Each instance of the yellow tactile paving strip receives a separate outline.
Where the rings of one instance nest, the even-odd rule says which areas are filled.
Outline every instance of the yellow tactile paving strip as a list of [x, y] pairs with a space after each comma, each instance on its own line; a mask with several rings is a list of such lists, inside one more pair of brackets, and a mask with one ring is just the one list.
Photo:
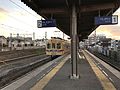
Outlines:
[[68, 59], [70, 56], [69, 54], [64, 60], [63, 60], [52, 70], [44, 77], [34, 86], [29, 90], [43, 90], [43, 89], [45, 86], [50, 80], [51, 78], [52, 80], [52, 78], [59, 70], [64, 64]]
[[87, 60], [92, 68], [94, 72], [98, 78], [102, 85], [104, 90], [116, 90], [116, 88], [114, 86], [109, 80], [102, 72], [103, 71], [100, 71], [98, 67], [94, 64], [93, 60], [84, 50], [83, 52]]

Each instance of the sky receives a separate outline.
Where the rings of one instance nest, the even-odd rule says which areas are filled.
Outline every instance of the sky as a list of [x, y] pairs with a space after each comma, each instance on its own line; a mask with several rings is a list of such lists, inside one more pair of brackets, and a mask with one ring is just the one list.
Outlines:
[[[32, 37], [33, 32], [35, 32], [35, 39], [38, 39], [45, 38], [45, 32], [47, 32], [47, 36], [48, 40], [51, 36], [57, 36], [62, 38], [63, 37], [63, 33], [58, 29], [56, 27], [52, 28], [37, 28], [37, 20], [41, 20], [41, 16], [39, 15], [23, 3], [22, 4], [21, 0], [0, 0], [0, 35], [2, 35], [6, 37], [9, 37], [11, 32], [13, 37], [17, 35], [18, 32], [20, 36], [31, 37]], [[118, 15], [118, 24], [116, 25], [102, 25], [97, 28], [96, 31], [97, 34], [103, 34], [114, 39], [120, 39], [120, 9], [118, 9], [114, 14], [114, 15]], [[67, 38], [69, 37], [65, 35], [65, 38]], [[94, 33], [93, 31], [92, 35]], [[60, 32], [55, 32], [58, 31]]]
[[[13, 37], [15, 37], [18, 32], [20, 36], [31, 37], [32, 37], [34, 31], [35, 35], [35, 39], [40, 39], [45, 38], [45, 32], [47, 32], [47, 37], [48, 39], [52, 37], [50, 36], [57, 36], [62, 38], [63, 37], [63, 33], [58, 29], [56, 27], [46, 28], [37, 28], [37, 20], [41, 20], [41, 16], [39, 15], [23, 3], [22, 4], [21, 0], [0, 0], [0, 35], [2, 35], [6, 37], [9, 37], [11, 32]], [[67, 37], [69, 36], [65, 35], [65, 39], [69, 38]]]

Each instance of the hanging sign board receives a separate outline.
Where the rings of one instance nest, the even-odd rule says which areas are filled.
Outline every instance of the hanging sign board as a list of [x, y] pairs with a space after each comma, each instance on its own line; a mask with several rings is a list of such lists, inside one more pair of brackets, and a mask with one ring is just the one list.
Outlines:
[[118, 16], [116, 15], [112, 15], [114, 16], [107, 16], [95, 17], [95, 25], [105, 25], [114, 24], [118, 24]]
[[38, 28], [47, 27], [56, 27], [56, 20], [55, 19], [52, 19], [48, 20], [37, 20], [37, 26]]

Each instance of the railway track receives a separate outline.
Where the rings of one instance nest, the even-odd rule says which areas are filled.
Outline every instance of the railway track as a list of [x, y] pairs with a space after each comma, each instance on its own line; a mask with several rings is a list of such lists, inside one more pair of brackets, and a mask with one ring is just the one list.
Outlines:
[[9, 60], [5, 60], [5, 63], [1, 63], [0, 68], [0, 88], [1, 88], [12, 82], [19, 77], [38, 67], [39, 66], [40, 66], [50, 61], [51, 61], [51, 57], [50, 56], [42, 55], [39, 56], [35, 55], [29, 55], [31, 56], [28, 56], [24, 57], [26, 56], [19, 58], [15, 58], [12, 60], [13, 59]]
[[113, 60], [111, 60], [107, 57], [98, 53], [89, 51], [91, 52], [91, 53], [95, 55], [95, 56], [99, 58], [111, 66], [117, 70], [120, 71], [120, 66], [118, 65], [116, 64], [118, 63], [112, 62], [111, 61]]
[[1, 62], [7, 59], [11, 59], [25, 56], [29, 55], [38, 54], [40, 55], [41, 54], [45, 53], [45, 50], [42, 48], [38, 48], [40, 49], [32, 49], [24, 50], [20, 50], [8, 51], [0, 52], [0, 60]]
[[38, 56], [38, 54], [31, 54], [33, 55], [29, 55], [21, 57], [9, 59], [3, 60], [0, 61], [0, 65], [4, 65], [9, 63], [12, 62], [16, 61], [20, 59], [23, 59], [31, 57]]

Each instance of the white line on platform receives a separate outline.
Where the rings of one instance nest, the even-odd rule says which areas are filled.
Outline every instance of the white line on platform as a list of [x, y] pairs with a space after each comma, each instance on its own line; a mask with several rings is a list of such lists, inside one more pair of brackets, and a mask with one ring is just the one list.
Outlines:
[[108, 78], [108, 74], [103, 70], [102, 71]]
[[109, 80], [114, 83], [114, 82], [109, 76]]
[[99, 66], [97, 67], [101, 70], [103, 69]]
[[[19, 79], [5, 87], [0, 90], [16, 90], [24, 85], [25, 85], [29, 82], [34, 78], [38, 76], [36, 75], [39, 75], [41, 72], [49, 67], [54, 64], [54, 62], [58, 61], [62, 58], [64, 57], [62, 56], [52, 61], [47, 63], [40, 67], [39, 67], [33, 71], [29, 73], [28, 73], [23, 77]], [[43, 77], [44, 73], [43, 75], [38, 78]], [[33, 82], [31, 85], [34, 84]], [[51, 68], [50, 70], [52, 70]]]

